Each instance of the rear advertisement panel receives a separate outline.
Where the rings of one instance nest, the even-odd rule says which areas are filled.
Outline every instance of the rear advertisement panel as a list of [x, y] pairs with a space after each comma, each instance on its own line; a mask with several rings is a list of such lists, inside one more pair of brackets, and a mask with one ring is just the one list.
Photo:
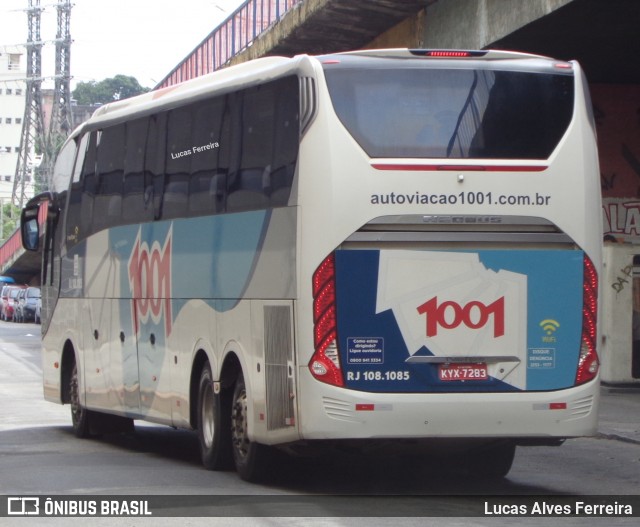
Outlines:
[[338, 335], [345, 383], [348, 388], [373, 392], [448, 392], [481, 391], [485, 392], [555, 390], [574, 386], [581, 337], [583, 290], [583, 252], [574, 250], [481, 250], [475, 251], [341, 250], [336, 252]]

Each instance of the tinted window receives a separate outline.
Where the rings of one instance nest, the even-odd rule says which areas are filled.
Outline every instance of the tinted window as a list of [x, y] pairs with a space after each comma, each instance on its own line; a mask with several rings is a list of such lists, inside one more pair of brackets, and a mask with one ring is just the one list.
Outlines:
[[[159, 150], [154, 153], [153, 139], [149, 140], [148, 153], [152, 163], [158, 165], [155, 170], [163, 173], [161, 219], [261, 209], [286, 205], [288, 201], [297, 159], [299, 139], [298, 108], [299, 94], [297, 77], [289, 77], [241, 91], [198, 102], [166, 113], [166, 151]], [[160, 166], [164, 154], [164, 168]]]
[[573, 110], [573, 76], [564, 74], [464, 69], [337, 68], [324, 71], [334, 107], [342, 123], [370, 157], [469, 158], [547, 159], [569, 126]]
[[159, 211], [161, 203], [164, 180], [164, 175], [166, 144], [166, 113], [159, 113], [161, 114], [152, 115], [149, 119], [146, 153], [144, 164], [145, 170], [145, 207], [152, 209], [154, 219], [159, 217]]
[[96, 174], [97, 132], [93, 132], [84, 136], [81, 143], [87, 149], [78, 156], [78, 164], [74, 172], [78, 177], [74, 177], [71, 187], [68, 204], [68, 210], [66, 222], [66, 241], [71, 244], [76, 243], [89, 234], [91, 230], [96, 180]]
[[152, 204], [145, 200], [145, 172], [144, 168], [147, 139], [149, 124], [149, 118], [144, 118], [127, 123], [126, 128], [123, 193], [122, 204], [122, 223], [128, 223], [142, 221], [149, 221], [153, 219], [153, 209]]
[[72, 186], [67, 223], [67, 243], [75, 243], [100, 230], [118, 225], [184, 217], [284, 206], [288, 201], [297, 159], [299, 139], [298, 107], [299, 94], [297, 77], [293, 76], [248, 89], [218, 96], [90, 132], [82, 138], [83, 160], [76, 168], [77, 177]]
[[[81, 180], [78, 184], [80, 196], [80, 212], [79, 223], [75, 228], [80, 230], [80, 238], [88, 235], [91, 231], [93, 216], [94, 199], [96, 191], [97, 181], [96, 166], [98, 141], [100, 136], [100, 132], [96, 131], [90, 133], [88, 145], [84, 160], [81, 176]], [[78, 192], [74, 187], [73, 193], [74, 197]]]
[[52, 191], [59, 193], [65, 192], [69, 189], [69, 185], [72, 175], [73, 167], [76, 151], [76, 141], [69, 141], [59, 153], [55, 163], [52, 180]]
[[255, 209], [285, 205], [288, 200], [297, 158], [299, 129], [299, 92], [297, 77], [288, 77], [271, 83], [255, 87], [244, 91], [241, 98], [235, 103], [241, 107], [232, 112], [234, 129], [232, 136], [238, 142], [237, 163], [231, 163], [234, 168], [229, 175], [227, 206], [228, 211]]
[[[196, 215], [221, 212], [224, 208], [225, 184], [228, 171], [229, 120], [228, 109], [228, 97], [224, 96], [196, 104], [193, 109], [192, 150], [189, 184], [189, 215]], [[223, 142], [222, 138], [228, 139]]]
[[97, 153], [97, 184], [94, 204], [93, 223], [92, 231], [96, 232], [102, 229], [121, 223], [122, 209], [122, 200], [124, 177], [125, 129], [125, 125], [123, 124], [104, 129], [101, 135]]

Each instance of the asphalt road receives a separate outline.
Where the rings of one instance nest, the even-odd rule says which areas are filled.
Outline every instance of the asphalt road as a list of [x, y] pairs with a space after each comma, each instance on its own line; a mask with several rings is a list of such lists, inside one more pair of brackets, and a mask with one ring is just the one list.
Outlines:
[[[180, 525], [226, 525], [232, 515], [234, 525], [355, 525], [546, 525], [637, 525], [638, 518], [560, 518], [463, 517], [477, 510], [479, 501], [499, 500], [505, 497], [544, 496], [552, 502], [568, 495], [598, 495], [623, 496], [640, 494], [640, 443], [610, 435], [570, 440], [559, 448], [545, 447], [519, 448], [512, 471], [506, 479], [498, 482], [474, 481], [444, 460], [421, 456], [381, 458], [375, 454], [325, 455], [309, 460], [291, 459], [284, 461], [267, 485], [249, 484], [240, 480], [234, 472], [208, 472], [201, 467], [194, 433], [136, 422], [136, 433], [89, 440], [76, 439], [71, 430], [68, 407], [45, 402], [42, 397], [38, 325], [0, 322], [0, 475], [0, 495], [95, 495], [162, 496], [163, 514], [214, 516], [208, 518], [184, 517]], [[91, 525], [174, 525], [176, 518], [94, 518]], [[66, 525], [77, 518], [31, 518], [28, 525]], [[639, 404], [627, 397], [631, 409], [630, 422], [638, 417]], [[10, 518], [2, 525], [25, 525], [25, 518]], [[603, 408], [617, 406], [609, 398]]]

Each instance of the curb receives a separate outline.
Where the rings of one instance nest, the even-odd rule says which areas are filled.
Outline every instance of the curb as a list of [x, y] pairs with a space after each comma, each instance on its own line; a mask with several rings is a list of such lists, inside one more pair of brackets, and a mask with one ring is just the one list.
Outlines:
[[637, 439], [613, 433], [598, 432], [595, 437], [598, 439], [613, 440], [627, 443], [632, 444], [640, 445], [640, 439]]

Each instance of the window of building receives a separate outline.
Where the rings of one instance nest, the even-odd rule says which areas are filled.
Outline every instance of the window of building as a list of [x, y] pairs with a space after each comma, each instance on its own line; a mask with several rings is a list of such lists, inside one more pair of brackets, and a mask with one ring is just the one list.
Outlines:
[[21, 56], [20, 54], [16, 54], [10, 53], [9, 56], [9, 70], [14, 71], [19, 70], [20, 68], [20, 62]]

